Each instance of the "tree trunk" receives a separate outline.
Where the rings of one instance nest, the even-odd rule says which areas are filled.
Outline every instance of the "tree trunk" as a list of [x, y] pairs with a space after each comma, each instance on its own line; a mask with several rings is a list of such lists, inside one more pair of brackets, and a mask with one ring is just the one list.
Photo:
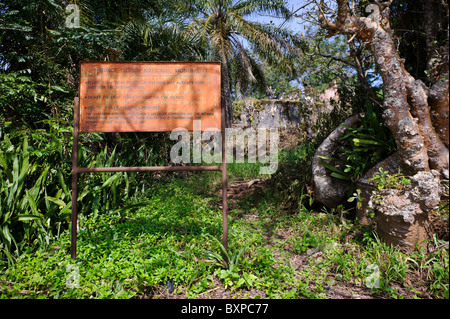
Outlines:
[[[316, 151], [312, 163], [312, 184], [314, 192], [314, 199], [329, 208], [336, 208], [345, 198], [350, 188], [350, 182], [334, 178], [330, 174], [330, 173], [321, 162], [324, 161], [333, 166], [337, 163], [330, 163], [329, 160], [323, 159], [323, 157], [336, 157], [335, 153], [337, 153], [342, 146], [343, 142], [338, 139], [344, 135], [349, 131], [343, 126], [339, 126], [324, 140]], [[360, 123], [360, 119], [356, 114], [343, 122], [343, 125], [351, 127]]]
[[[440, 178], [448, 181], [449, 175], [448, 126], [448, 46], [437, 54], [434, 38], [428, 39], [426, 51], [434, 55], [429, 59], [436, 59], [436, 54], [443, 58], [428, 64], [433, 75], [432, 85], [430, 89], [420, 80], [414, 78], [406, 70], [397, 50], [389, 23], [389, 7], [393, 0], [383, 2], [376, 0], [370, 5], [376, 10], [368, 17], [355, 16], [349, 8], [347, 0], [336, 0], [338, 7], [336, 18], [333, 22], [325, 16], [323, 0], [321, 0], [319, 7], [319, 23], [332, 35], [340, 33], [355, 37], [369, 45], [384, 85], [383, 115], [386, 125], [392, 133], [397, 147], [396, 153], [377, 165], [366, 173], [363, 180], [367, 181], [381, 166], [394, 173], [399, 167], [403, 174], [411, 177], [414, 182], [410, 188], [403, 193], [392, 192], [385, 195], [390, 201], [370, 201], [371, 192], [367, 192], [369, 197], [366, 201], [372, 204], [371, 210], [375, 212], [380, 231], [379, 236], [396, 245], [394, 238], [399, 238], [398, 244], [407, 240], [405, 247], [409, 249], [426, 238], [427, 230], [428, 213], [439, 200]], [[436, 21], [427, 21], [425, 30], [431, 38], [436, 32], [435, 27]], [[435, 17], [436, 8], [429, 8], [432, 1], [424, 0], [424, 7], [431, 10], [424, 16], [430, 18]], [[434, 198], [432, 203], [424, 204], [427, 198]], [[399, 236], [398, 229], [407, 230]]]
[[[329, 30], [331, 35], [342, 33], [357, 37], [369, 45], [375, 60], [384, 85], [384, 111], [383, 115], [386, 125], [391, 131], [395, 140], [400, 161], [399, 166], [405, 175], [413, 175], [421, 171], [427, 171], [431, 168], [437, 170], [445, 176], [448, 176], [449, 159], [448, 149], [445, 144], [445, 132], [448, 136], [448, 124], [433, 125], [432, 119], [440, 114], [448, 113], [448, 94], [445, 99], [443, 90], [433, 91], [434, 95], [430, 96], [428, 88], [419, 80], [414, 79], [405, 69], [403, 61], [398, 54], [394, 41], [392, 31], [389, 24], [389, 6], [392, 1], [383, 2], [375, 1], [379, 8], [379, 14], [371, 18], [353, 16], [346, 0], [337, 0], [338, 8], [337, 17], [335, 21], [328, 20], [323, 11], [323, 0], [319, 8], [319, 20], [323, 28]], [[430, 112], [429, 97], [435, 102], [434, 115]], [[436, 125], [441, 134], [436, 133]], [[441, 140], [444, 135], [444, 142]]]
[[221, 101], [222, 105], [225, 109], [226, 119], [225, 118], [226, 127], [229, 128], [232, 126], [233, 114], [231, 99], [231, 87], [230, 80], [229, 71], [225, 54], [222, 54], [221, 69]]
[[435, 83], [430, 89], [429, 99], [431, 112], [431, 116], [433, 124], [441, 140], [448, 149], [449, 147], [449, 79], [442, 78]]
[[449, 59], [448, 45], [438, 46], [438, 34], [440, 26], [438, 21], [445, 20], [441, 18], [446, 16], [447, 20], [447, 37], [449, 28], [448, 23], [449, 14], [448, 9], [448, 5], [443, 1], [439, 3], [435, 0], [422, 0], [425, 16], [425, 21], [424, 26], [426, 45], [426, 51], [428, 59], [427, 64], [427, 69], [432, 85], [429, 90], [430, 118], [435, 129], [439, 137], [443, 144], [448, 150], [449, 144], [449, 102], [448, 57]]
[[402, 170], [405, 174], [412, 175], [420, 171], [429, 169], [427, 150], [417, 122], [412, 116], [410, 112], [410, 106], [408, 103], [408, 91], [406, 87], [407, 80], [407, 73], [398, 54], [393, 40], [390, 34], [380, 27], [377, 27], [372, 34], [371, 41], [371, 50], [375, 58], [381, 76], [383, 80], [385, 93], [383, 106], [385, 123], [392, 133], [395, 140], [401, 163], [399, 163]]

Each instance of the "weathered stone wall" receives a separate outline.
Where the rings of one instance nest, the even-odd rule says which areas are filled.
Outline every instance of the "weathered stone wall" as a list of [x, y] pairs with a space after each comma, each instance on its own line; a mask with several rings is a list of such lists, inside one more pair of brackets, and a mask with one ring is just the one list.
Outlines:
[[246, 98], [234, 101], [233, 105], [234, 109], [234, 125], [242, 127], [249, 127], [268, 128], [275, 127], [286, 128], [301, 127], [307, 131], [311, 129], [323, 116], [332, 112], [334, 108], [339, 107], [337, 91], [336, 87], [331, 87], [321, 94], [311, 89], [307, 89], [303, 97], [300, 90], [289, 93], [279, 99], [266, 99]]

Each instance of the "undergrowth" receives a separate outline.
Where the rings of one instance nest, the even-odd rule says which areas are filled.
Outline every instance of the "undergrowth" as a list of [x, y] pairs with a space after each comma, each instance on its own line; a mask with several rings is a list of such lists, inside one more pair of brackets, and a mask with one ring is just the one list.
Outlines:
[[[418, 250], [407, 255], [379, 241], [372, 229], [360, 227], [357, 222], [347, 218], [345, 211], [317, 212], [302, 204], [296, 209], [282, 210], [279, 205], [279, 197], [272, 187], [268, 187], [250, 197], [241, 197], [229, 211], [229, 249], [225, 255], [221, 245], [222, 223], [221, 197], [219, 193], [205, 191], [218, 186], [217, 174], [192, 173], [188, 175], [174, 175], [156, 184], [148, 183], [145, 197], [131, 198], [126, 209], [106, 210], [100, 207], [98, 213], [80, 217], [76, 262], [70, 258], [70, 233], [65, 231], [47, 245], [29, 253], [24, 252], [11, 264], [5, 259], [0, 262], [0, 297], [5, 298], [150, 298], [170, 297], [165, 286], [168, 278], [174, 283], [174, 293], [187, 298], [218, 297], [213, 293], [222, 290], [235, 297], [268, 298], [334, 298], [339, 287], [345, 287], [350, 299], [352, 293], [378, 298], [448, 298], [448, 247], [429, 253]], [[258, 169], [248, 164], [246, 171], [241, 171], [230, 164], [230, 180], [259, 178]], [[308, 195], [303, 194], [303, 200], [308, 201]]]

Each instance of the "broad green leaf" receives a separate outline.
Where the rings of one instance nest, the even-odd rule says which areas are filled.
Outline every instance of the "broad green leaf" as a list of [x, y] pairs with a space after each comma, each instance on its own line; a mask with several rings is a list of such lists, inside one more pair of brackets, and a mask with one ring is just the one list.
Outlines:
[[353, 141], [357, 147], [358, 146], [361, 144], [378, 145], [382, 145], [381, 143], [377, 141], [364, 139], [354, 138]]
[[18, 168], [19, 164], [18, 163], [18, 159], [17, 154], [14, 158], [13, 163], [13, 177], [11, 181], [12, 185], [12, 186], [9, 193], [7, 204], [7, 206], [11, 207], [14, 199], [20, 197], [18, 196], [21, 190], [21, 188], [19, 188], [18, 177]]
[[46, 196], [45, 198], [57, 205], [60, 206], [65, 206], [66, 204], [65, 202], [58, 198], [49, 196]]
[[29, 167], [29, 160], [28, 145], [27, 138], [25, 138], [23, 143], [22, 154], [22, 164], [20, 174], [18, 177], [18, 182], [21, 183], [22, 183], [25, 177]]
[[350, 180], [350, 178], [348, 176], [334, 172], [330, 174], [332, 175], [331, 176], [339, 179], [346, 180]]
[[366, 147], [357, 147], [353, 148], [353, 151], [356, 152], [366, 152], [371, 151], [371, 149]]
[[344, 163], [344, 161], [338, 158], [326, 156], [317, 156], [320, 158], [328, 160], [334, 160], [339, 162]]
[[9, 231], [8, 225], [4, 225], [2, 229], [2, 236], [6, 241], [6, 243], [9, 249], [10, 245], [11, 247], [12, 237]]
[[0, 152], [0, 164], [3, 168], [5, 171], [6, 172], [10, 171], [8, 169], [8, 165], [5, 157], [4, 157], [2, 152]]
[[62, 170], [58, 170], [57, 175], [59, 183], [62, 188], [64, 192], [64, 194], [68, 194], [69, 193], [68, 188], [64, 180], [64, 177], [62, 173]]
[[13, 161], [13, 181], [18, 181], [19, 175], [19, 160], [17, 155], [15, 155]]
[[120, 176], [120, 173], [116, 173], [116, 174], [110, 177], [105, 181], [101, 187], [102, 188], [108, 187], [111, 184]]
[[374, 136], [362, 133], [357, 133], [357, 138], [361, 138], [366, 139], [373, 140]]
[[58, 86], [53, 85], [52, 87], [51, 85], [51, 89], [61, 92], [66, 93], [68, 93], [68, 91], [67, 91], [62, 88]]
[[112, 162], [113, 163], [116, 151], [116, 147], [115, 146], [107, 162], [107, 166], [112, 166]]
[[350, 132], [338, 138], [337, 140], [345, 140], [351, 136], [355, 134], [352, 132]]
[[69, 202], [61, 209], [58, 215], [61, 220], [66, 218], [66, 217], [71, 215], [71, 202]]
[[340, 174], [344, 176], [345, 176], [345, 173], [343, 172], [339, 169], [329, 164], [322, 161], [319, 161], [319, 163], [323, 165], [325, 167], [332, 171]]
[[21, 221], [37, 220], [41, 220], [42, 218], [42, 217], [30, 214], [19, 214], [18, 217], [19, 217], [18, 220]]
[[42, 189], [42, 187], [41, 187], [44, 183], [47, 177], [48, 172], [50, 168], [48, 165], [43, 171], [37, 180], [34, 186], [33, 185], [33, 190], [32, 195], [34, 200], [37, 201], [38, 196]]
[[354, 129], [356, 128], [352, 127], [342, 124], [339, 125], [347, 129], [352, 130], [356, 130]]
[[33, 213], [37, 214], [38, 213], [37, 206], [36, 202], [32, 195], [31, 195], [29, 190], [26, 190], [26, 194], [28, 201], [28, 202]]

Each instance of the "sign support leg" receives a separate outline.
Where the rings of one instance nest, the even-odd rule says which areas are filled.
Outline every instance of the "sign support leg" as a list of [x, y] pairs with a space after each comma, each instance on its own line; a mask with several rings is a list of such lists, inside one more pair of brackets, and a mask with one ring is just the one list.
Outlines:
[[74, 136], [73, 140], [72, 163], [72, 203], [71, 226], [71, 257], [74, 261], [76, 258], [77, 231], [77, 208], [78, 186], [78, 145], [79, 123], [79, 99], [75, 97], [74, 102]]
[[[226, 150], [226, 133], [225, 135], [226, 127], [226, 111], [224, 107], [224, 103], [221, 103], [221, 124], [222, 146], [222, 189], [222, 197], [223, 195], [222, 206], [223, 210], [222, 223], [223, 232], [222, 236], [223, 246], [228, 253], [228, 227], [227, 204], [227, 173]], [[224, 257], [228, 263], [226, 256]]]
[[[222, 171], [222, 192], [223, 198], [222, 202], [223, 212], [223, 236], [222, 234], [223, 245], [226, 251], [228, 251], [228, 227], [227, 206], [227, 166], [225, 161], [225, 157], [223, 154]], [[225, 150], [223, 148], [222, 153], [225, 154]]]

